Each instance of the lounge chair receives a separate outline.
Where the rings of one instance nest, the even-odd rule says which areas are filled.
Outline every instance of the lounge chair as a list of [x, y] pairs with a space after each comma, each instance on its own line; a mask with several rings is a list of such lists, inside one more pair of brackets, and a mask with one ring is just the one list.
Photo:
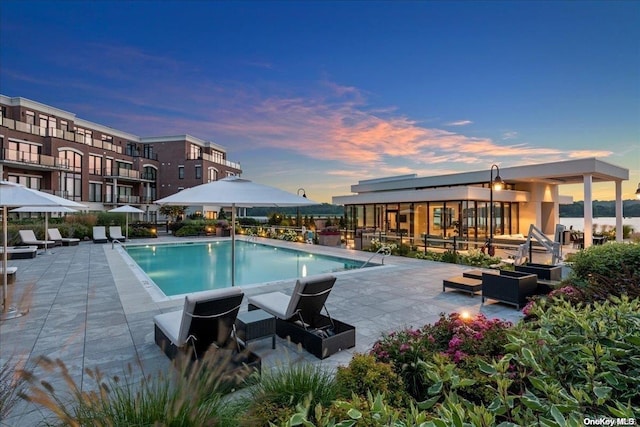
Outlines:
[[[36, 257], [38, 246], [8, 246], [7, 249], [7, 260], [26, 259], [31, 259]], [[4, 250], [2, 246], [0, 246], [0, 256]]]
[[19, 230], [19, 234], [21, 241], [23, 245], [32, 246], [36, 246], [39, 248], [52, 247], [55, 245], [55, 241], [45, 240], [41, 240], [37, 239], [33, 231], [34, 230]]
[[213, 345], [219, 348], [226, 348], [237, 349], [237, 342], [232, 334], [235, 322], [244, 294], [240, 288], [231, 288], [219, 289], [186, 296], [183, 309], [154, 316], [155, 330], [155, 341], [170, 359], [174, 358], [180, 353], [188, 353], [192, 351], [192, 357], [199, 358]]
[[122, 230], [120, 226], [110, 226], [109, 229], [109, 238], [111, 241], [116, 240], [123, 242], [125, 241], [125, 237], [122, 233]]
[[[17, 271], [19, 269], [16, 267], [7, 267], [7, 284], [11, 284], [15, 283]], [[2, 277], [4, 271], [2, 267], [0, 267], [0, 277]], [[0, 279], [0, 287], [2, 283], [2, 279]]]
[[[295, 343], [300, 343], [305, 349], [319, 358], [325, 358], [343, 349], [355, 347], [355, 327], [332, 318], [326, 308], [325, 303], [337, 278], [331, 275], [321, 275], [302, 279], [298, 279], [291, 296], [278, 292], [269, 293], [255, 296], [249, 298], [249, 310], [261, 309], [276, 317], [276, 334], [282, 338], [289, 339]], [[321, 314], [323, 307], [326, 315]]]
[[79, 244], [80, 239], [76, 238], [65, 238], [61, 236], [60, 231], [56, 228], [48, 229], [48, 235], [49, 239], [53, 240], [57, 244], [65, 246], [74, 246]]
[[94, 226], [93, 229], [93, 242], [96, 243], [107, 243], [108, 241], [106, 234], [106, 228], [103, 226]]

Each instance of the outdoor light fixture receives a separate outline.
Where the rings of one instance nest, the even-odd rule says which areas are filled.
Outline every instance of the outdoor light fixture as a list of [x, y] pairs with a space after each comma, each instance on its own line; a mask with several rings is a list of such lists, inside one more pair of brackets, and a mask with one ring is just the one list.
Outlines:
[[[492, 244], [494, 230], [493, 225], [494, 214], [493, 193], [494, 189], [498, 191], [502, 190], [504, 186], [504, 182], [500, 176], [499, 168], [496, 164], [492, 164], [490, 171], [490, 209], [489, 222], [490, 230], [489, 239], [487, 243], [487, 251], [490, 256], [494, 256], [495, 250]], [[496, 175], [494, 179], [493, 174], [494, 167], [496, 170]]]
[[[298, 205], [297, 209], [296, 222], [296, 226], [300, 226], [301, 219], [300, 214], [300, 209]], [[297, 195], [300, 196], [300, 191], [302, 191], [302, 196], [303, 198], [307, 198], [305, 189], [303, 188], [299, 188], [297, 191]]]
[[636, 198], [640, 200], [640, 184], [639, 182], [638, 187], [635, 193], [636, 194]]

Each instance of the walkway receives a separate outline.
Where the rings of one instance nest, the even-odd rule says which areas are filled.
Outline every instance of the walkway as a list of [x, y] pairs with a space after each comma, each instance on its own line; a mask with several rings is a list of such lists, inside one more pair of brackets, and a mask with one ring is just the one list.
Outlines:
[[[96, 385], [85, 372], [84, 368], [98, 368], [108, 376], [122, 375], [127, 366], [133, 367], [134, 376], [150, 375], [170, 367], [169, 361], [154, 342], [153, 315], [179, 308], [183, 301], [177, 300], [155, 303], [122, 257], [111, 245], [82, 242], [79, 246], [54, 248], [50, 254], [40, 254], [35, 259], [9, 261], [9, 265], [18, 267], [17, 282], [9, 287], [12, 304], [29, 310], [28, 314], [20, 318], [0, 322], [0, 363], [21, 361], [30, 369], [38, 355], [63, 360], [76, 384], [87, 390]], [[263, 368], [301, 361], [320, 363], [329, 368], [347, 364], [354, 352], [366, 352], [383, 333], [410, 326], [418, 327], [436, 321], [441, 312], [468, 311], [472, 313], [483, 312], [486, 316], [516, 321], [522, 316], [515, 308], [497, 303], [488, 303], [482, 307], [480, 297], [452, 291], [442, 293], [442, 279], [459, 274], [468, 267], [392, 256], [385, 259], [385, 266], [340, 273], [327, 305], [332, 317], [357, 326], [356, 347], [336, 354], [322, 361], [282, 339], [278, 339], [276, 351], [271, 349], [271, 339], [251, 342], [251, 349], [263, 357]], [[34, 425], [44, 417], [33, 405], [20, 401], [9, 419], [0, 421], [0, 426]], [[300, 248], [318, 253], [335, 254], [365, 261], [372, 253], [312, 245], [266, 240], [270, 244]], [[292, 282], [280, 282], [268, 285], [243, 288], [247, 296], [278, 290], [290, 293], [293, 286]], [[57, 390], [64, 389], [62, 378], [37, 371], [45, 376]], [[154, 243], [175, 238], [152, 239]], [[247, 310], [245, 297], [243, 310]]]

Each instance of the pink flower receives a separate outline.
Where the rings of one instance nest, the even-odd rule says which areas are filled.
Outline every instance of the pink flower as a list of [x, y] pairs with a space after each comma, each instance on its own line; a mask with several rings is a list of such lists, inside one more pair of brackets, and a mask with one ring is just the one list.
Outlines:
[[400, 347], [399, 349], [400, 353], [403, 353], [409, 350], [412, 347], [409, 344], [405, 343], [403, 343]]
[[458, 347], [463, 341], [459, 337], [455, 336], [449, 341], [449, 349], [452, 349]]

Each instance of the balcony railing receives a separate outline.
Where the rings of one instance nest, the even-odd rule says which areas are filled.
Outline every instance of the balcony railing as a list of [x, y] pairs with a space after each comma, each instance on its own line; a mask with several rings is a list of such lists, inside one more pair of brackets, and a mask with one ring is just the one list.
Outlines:
[[128, 195], [122, 195], [104, 194], [104, 202], [107, 203], [112, 204], [116, 203], [121, 204], [140, 204], [140, 196]]
[[1, 122], [2, 126], [15, 130], [40, 136], [47, 137], [53, 137], [100, 148], [122, 154], [122, 147], [109, 142], [90, 138], [90, 137], [67, 130], [52, 128], [46, 128], [11, 119], [2, 118]]
[[127, 169], [123, 168], [104, 168], [104, 176], [112, 177], [116, 178], [141, 179], [140, 172], [136, 170]]
[[68, 159], [55, 158], [51, 156], [8, 149], [2, 149], [0, 152], [1, 160], [10, 161], [27, 164], [38, 165], [43, 167], [52, 168], [69, 169]]
[[237, 169], [241, 169], [240, 163], [228, 161], [228, 160], [218, 158], [217, 156], [214, 156], [210, 154], [204, 153], [202, 153], [200, 158], [214, 163], [223, 165], [228, 167]]

